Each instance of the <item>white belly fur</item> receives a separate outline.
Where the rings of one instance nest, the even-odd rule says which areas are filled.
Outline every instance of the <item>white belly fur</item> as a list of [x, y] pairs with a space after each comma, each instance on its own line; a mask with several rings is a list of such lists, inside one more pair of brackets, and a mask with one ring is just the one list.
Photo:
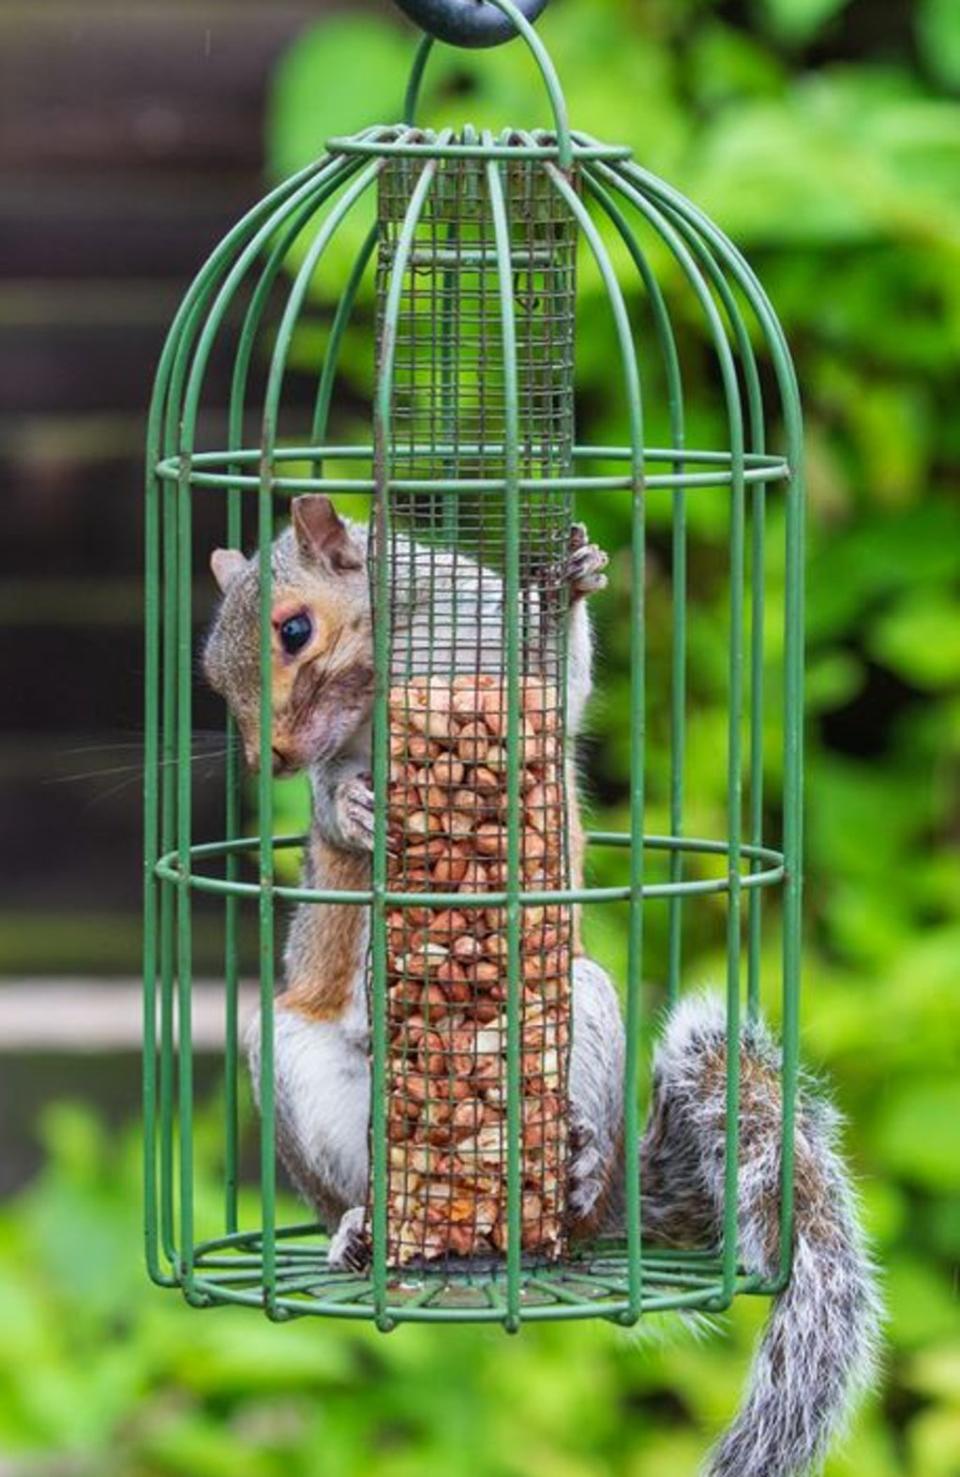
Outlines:
[[[313, 1200], [311, 1179], [321, 1184], [331, 1212], [337, 1213], [365, 1202], [367, 1190], [368, 1164], [369, 1071], [366, 1038], [346, 1016], [335, 1022], [313, 1021], [298, 1012], [284, 1008], [282, 996], [275, 1002], [274, 1055], [278, 1127], [287, 1167], [299, 1190]], [[260, 1021], [258, 1013], [248, 1021], [245, 1036], [255, 1094], [259, 1097]]]

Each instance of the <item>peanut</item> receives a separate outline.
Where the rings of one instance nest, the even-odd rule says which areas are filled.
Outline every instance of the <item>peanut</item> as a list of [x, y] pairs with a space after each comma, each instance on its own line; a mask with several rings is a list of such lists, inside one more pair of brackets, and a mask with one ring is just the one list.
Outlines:
[[443, 754], [434, 760], [429, 770], [429, 778], [434, 785], [446, 787], [460, 786], [464, 776], [464, 766], [462, 762], [450, 754]]

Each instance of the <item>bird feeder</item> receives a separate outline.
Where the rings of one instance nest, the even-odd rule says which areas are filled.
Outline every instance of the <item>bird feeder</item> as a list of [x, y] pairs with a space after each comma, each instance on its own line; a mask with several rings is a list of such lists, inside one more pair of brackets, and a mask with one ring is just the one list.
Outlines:
[[[766, 913], [775, 915], [783, 1016], [782, 1275], [788, 1275], [791, 1233], [801, 876], [802, 434], [797, 385], [782, 330], [757, 278], [731, 242], [696, 206], [634, 161], [629, 150], [572, 129], [553, 64], [532, 24], [544, 0], [404, 0], [427, 33], [414, 59], [404, 119], [328, 141], [325, 154], [258, 203], [215, 250], [186, 295], [163, 349], [150, 416], [146, 517], [145, 1103], [146, 1247], [150, 1276], [198, 1304], [248, 1304], [278, 1320], [304, 1314], [370, 1320], [385, 1331], [404, 1321], [522, 1323], [598, 1316], [628, 1325], [650, 1310], [725, 1308], [738, 1292], [774, 1291], [742, 1273], [737, 1246], [740, 1020], [758, 1008]], [[231, 747], [227, 758], [224, 839], [195, 834], [192, 748], [195, 668], [193, 521], [200, 499], [221, 504], [223, 541], [237, 549], [255, 535], [262, 573], [261, 732], [270, 731], [270, 546], [292, 497], [308, 491], [371, 500], [371, 591], [375, 637], [374, 773], [375, 843], [369, 887], [341, 893], [278, 880], [277, 857], [304, 839], [275, 835], [273, 778], [265, 766], [256, 782], [254, 823], [244, 825], [244, 781]], [[322, 1231], [283, 1219], [278, 1185], [273, 1047], [278, 922], [291, 902], [370, 910], [370, 1268], [360, 1272], [331, 1269]], [[721, 1245], [664, 1250], [645, 1242], [638, 1163], [644, 919], [650, 907], [667, 909], [664, 958], [647, 962], [673, 1005], [681, 993], [685, 938], [701, 907], [725, 909], [727, 1033], [726, 1198]], [[574, 521], [610, 497], [630, 503], [630, 547], [614, 563], [630, 602], [629, 829], [587, 835], [587, 848], [610, 850], [620, 874], [601, 887], [582, 881], [573, 858], [563, 570]], [[582, 1245], [567, 1235], [565, 1197], [571, 958], [580, 906], [628, 909], [623, 1234]], [[689, 834], [688, 515], [690, 499], [713, 499], [727, 534], [725, 827], [706, 838]], [[487, 46], [519, 37], [544, 85], [552, 127], [425, 129], [416, 123], [418, 93], [435, 41]], [[223, 1186], [216, 1224], [196, 1194], [195, 1095], [191, 1041], [194, 915], [200, 895], [222, 900], [224, 956]], [[242, 1077], [238, 932], [247, 909], [257, 921], [261, 1040], [258, 1211], [241, 1215]], [[578, 274], [586, 265], [601, 289], [614, 340], [605, 407], [621, 431], [603, 446], [578, 439], [575, 423]], [[669, 303], [682, 290], [712, 349], [723, 438], [707, 447], [689, 444], [683, 356]], [[456, 1134], [422, 1062], [422, 1036], [439, 1019], [459, 1035], [468, 1078], [485, 1058], [489, 1092], [462, 1094]], [[647, 687], [647, 514], [656, 498], [673, 616], [667, 679]], [[332, 410], [343, 347], [368, 356], [375, 387], [366, 438], [337, 438]], [[645, 715], [653, 706], [669, 732], [668, 826], [651, 835], [645, 825]], [[423, 1155], [432, 1149], [489, 1176], [463, 1212], [424, 1191]], [[768, 497], [782, 501], [784, 599], [776, 640], [765, 599]], [[346, 240], [362, 240], [318, 352], [314, 284], [336, 282]], [[669, 445], [646, 442], [649, 396], [663, 400]], [[418, 626], [406, 614], [425, 578], [432, 595]], [[212, 362], [229, 365], [226, 411], [213, 388]], [[774, 787], [763, 773], [772, 735], [783, 747]], [[362, 322], [366, 280], [374, 280], [375, 322]], [[436, 1080], [452, 1075], [442, 1051]], [[768, 686], [771, 650], [781, 669]]]

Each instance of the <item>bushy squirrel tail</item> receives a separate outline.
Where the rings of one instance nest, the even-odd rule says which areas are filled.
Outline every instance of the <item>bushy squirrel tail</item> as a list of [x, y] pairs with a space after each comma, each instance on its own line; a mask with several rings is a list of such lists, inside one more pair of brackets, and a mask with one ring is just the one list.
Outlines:
[[[791, 1281], [774, 1303], [753, 1365], [749, 1392], [733, 1424], [713, 1452], [706, 1468], [708, 1477], [799, 1477], [814, 1470], [874, 1376], [882, 1313], [874, 1271], [859, 1224], [855, 1196], [837, 1146], [839, 1117], [808, 1080], [800, 1081], [796, 1121], [795, 1227]], [[653, 1102], [641, 1153], [641, 1182], [645, 1236], [670, 1243], [717, 1242], [723, 1219], [727, 1048], [724, 1004], [712, 996], [695, 996], [681, 1003], [671, 1016], [655, 1054]], [[741, 1098], [739, 1226], [740, 1257], [747, 1271], [775, 1279], [779, 1266], [781, 1099], [779, 1050], [765, 1025], [755, 1020], [743, 1026], [740, 1051]]]

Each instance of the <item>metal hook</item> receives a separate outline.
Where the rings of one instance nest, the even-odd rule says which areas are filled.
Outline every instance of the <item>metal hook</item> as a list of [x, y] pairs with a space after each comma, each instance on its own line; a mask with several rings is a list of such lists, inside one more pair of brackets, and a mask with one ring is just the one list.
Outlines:
[[[400, 8], [428, 34], [447, 43], [467, 48], [482, 48], [496, 46], [512, 39], [518, 34], [516, 25], [511, 17], [489, 0], [395, 0]], [[545, 8], [549, 0], [515, 0], [516, 7], [528, 22], [534, 22]]]

